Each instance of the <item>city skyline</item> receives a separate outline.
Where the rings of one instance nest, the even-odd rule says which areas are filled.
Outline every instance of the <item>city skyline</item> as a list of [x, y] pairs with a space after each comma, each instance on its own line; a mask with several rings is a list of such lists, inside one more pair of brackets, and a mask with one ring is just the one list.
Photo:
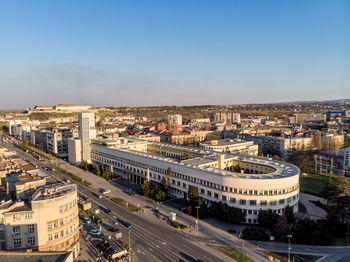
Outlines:
[[65, 103], [88, 104], [95, 106], [138, 106], [171, 105], [240, 104], [340, 99], [350, 97], [349, 79], [350, 55], [349, 18], [350, 4], [346, 1], [306, 1], [290, 3], [277, 1], [228, 1], [224, 2], [204, 1], [199, 5], [195, 2], [181, 1], [110, 2], [104, 1], [98, 3], [77, 1], [43, 2], [2, 1], [0, 11], [0, 27], [3, 33], [0, 49], [3, 53], [0, 65], [0, 83], [2, 96], [0, 109], [22, 109], [24, 105], [28, 106]]

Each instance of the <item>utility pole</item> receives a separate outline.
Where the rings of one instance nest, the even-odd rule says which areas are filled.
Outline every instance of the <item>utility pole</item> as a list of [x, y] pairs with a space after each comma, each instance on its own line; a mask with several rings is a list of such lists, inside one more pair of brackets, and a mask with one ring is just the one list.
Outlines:
[[292, 238], [292, 235], [290, 234], [287, 235], [288, 241], [288, 262], [290, 262], [290, 253], [291, 249], [290, 244], [290, 238]]

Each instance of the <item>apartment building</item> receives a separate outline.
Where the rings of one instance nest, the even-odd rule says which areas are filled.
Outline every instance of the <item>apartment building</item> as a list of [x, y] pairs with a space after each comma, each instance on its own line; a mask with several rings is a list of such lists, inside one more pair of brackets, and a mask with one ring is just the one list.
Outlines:
[[74, 259], [80, 253], [79, 234], [79, 225], [77, 199], [77, 188], [75, 184], [68, 184], [54, 183], [56, 184], [47, 185], [37, 188], [32, 197], [30, 202], [16, 201], [8, 201], [0, 205], [0, 250], [21, 250], [30, 249], [38, 251], [72, 251]]
[[220, 113], [216, 113], [214, 117], [214, 121], [218, 123], [226, 123], [237, 124], [241, 123], [240, 113], [226, 112], [218, 112]]

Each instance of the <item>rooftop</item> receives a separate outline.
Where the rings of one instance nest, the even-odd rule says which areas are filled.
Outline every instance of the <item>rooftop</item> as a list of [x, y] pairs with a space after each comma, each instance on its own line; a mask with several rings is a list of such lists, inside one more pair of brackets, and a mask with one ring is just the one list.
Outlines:
[[38, 201], [42, 200], [49, 199], [57, 198], [77, 190], [77, 188], [76, 184], [70, 184], [52, 183], [54, 184], [50, 184], [37, 188], [37, 191], [33, 194], [32, 199], [32, 201]]

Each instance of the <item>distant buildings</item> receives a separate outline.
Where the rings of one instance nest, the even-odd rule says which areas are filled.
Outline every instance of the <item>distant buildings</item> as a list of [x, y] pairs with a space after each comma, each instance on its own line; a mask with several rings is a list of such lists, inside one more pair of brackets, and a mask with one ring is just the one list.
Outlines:
[[199, 146], [207, 150], [212, 150], [220, 152], [233, 153], [237, 154], [252, 155], [258, 155], [258, 145], [255, 145], [253, 141], [246, 141], [239, 139], [223, 139], [221, 140], [213, 140], [206, 142], [201, 142]]
[[294, 116], [295, 122], [296, 124], [300, 124], [312, 121], [326, 121], [326, 115], [322, 114], [295, 114]]
[[87, 105], [83, 105], [67, 104], [57, 104], [59, 105], [51, 106], [35, 106], [34, 109], [28, 110], [28, 114], [42, 112], [52, 113], [57, 111], [61, 112], [63, 111], [68, 113], [69, 112], [79, 112], [91, 110], [91, 106]]
[[344, 162], [343, 166], [344, 170], [349, 171], [350, 171], [350, 147], [348, 147], [344, 149]]
[[214, 121], [218, 123], [226, 123], [237, 124], [241, 123], [240, 113], [226, 112], [222, 112], [220, 113], [216, 113], [214, 117]]

